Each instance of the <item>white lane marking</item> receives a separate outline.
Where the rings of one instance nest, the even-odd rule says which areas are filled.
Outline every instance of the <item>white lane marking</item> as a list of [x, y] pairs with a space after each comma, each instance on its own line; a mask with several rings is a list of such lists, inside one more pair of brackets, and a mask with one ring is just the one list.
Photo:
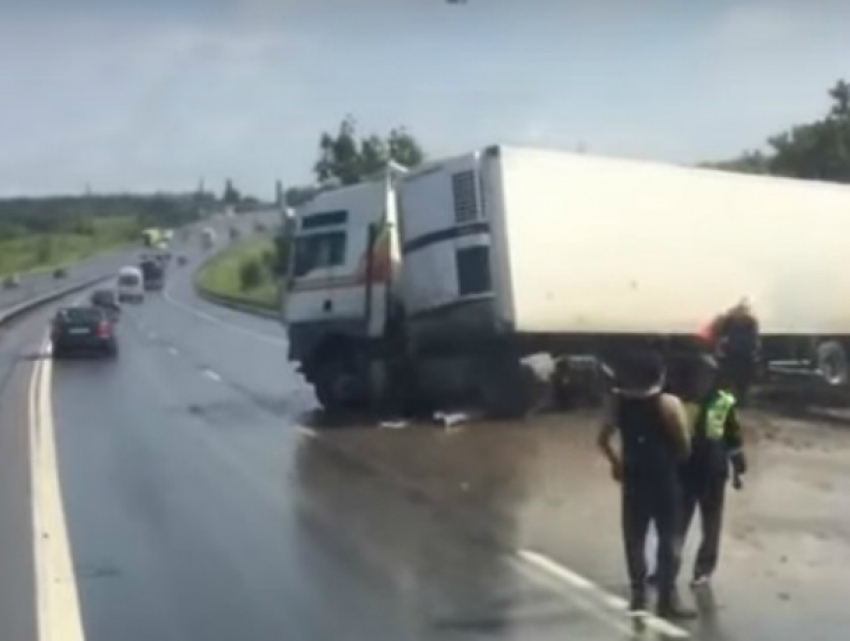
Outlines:
[[159, 337], [158, 336], [156, 332], [150, 331], [148, 334], [148, 335], [151, 340], [155, 340]]
[[222, 377], [214, 371], [209, 369], [203, 369], [203, 374], [212, 380], [219, 382], [223, 381]]
[[174, 356], [178, 356], [179, 355], [179, 351], [175, 347], [171, 346], [168, 348], [168, 352], [172, 355]]
[[[76, 579], [72, 564], [55, 449], [55, 434], [51, 394], [53, 361], [48, 358], [36, 362], [29, 385], [29, 433], [35, 585], [37, 638], [42, 641], [84, 641]], [[49, 342], [46, 338], [40, 349], [42, 355], [50, 350]]]
[[170, 289], [166, 288], [163, 294], [163, 298], [171, 304], [198, 317], [234, 331], [236, 331], [268, 343], [280, 346], [287, 346], [286, 340], [276, 338], [224, 321], [217, 317], [201, 311], [176, 299], [171, 296]]
[[318, 438], [318, 433], [314, 429], [304, 426], [296, 426], [296, 430], [301, 434], [310, 438]]
[[[553, 576], [577, 590], [586, 593], [613, 610], [626, 614], [628, 605], [626, 600], [605, 590], [591, 581], [552, 559], [538, 552], [527, 549], [522, 549], [517, 552], [518, 557], [523, 561]], [[648, 613], [642, 617], [645, 626], [671, 638], [689, 638], [691, 633], [665, 620]]]

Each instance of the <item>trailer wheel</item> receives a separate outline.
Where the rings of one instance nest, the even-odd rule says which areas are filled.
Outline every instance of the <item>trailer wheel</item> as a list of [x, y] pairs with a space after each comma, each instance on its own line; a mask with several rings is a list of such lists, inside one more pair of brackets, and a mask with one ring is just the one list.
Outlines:
[[850, 371], [848, 371], [848, 360], [844, 346], [838, 341], [830, 340], [819, 344], [816, 351], [817, 363], [816, 361], [817, 368], [824, 381], [829, 385], [835, 387], [846, 385], [850, 379]]

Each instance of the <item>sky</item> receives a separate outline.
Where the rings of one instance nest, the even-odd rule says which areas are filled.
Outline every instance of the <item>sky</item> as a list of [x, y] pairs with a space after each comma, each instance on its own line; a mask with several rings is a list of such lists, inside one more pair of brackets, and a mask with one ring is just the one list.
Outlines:
[[431, 158], [460, 153], [493, 143], [522, 144], [683, 163], [730, 158], [793, 124], [821, 117], [828, 107], [827, 89], [842, 77], [850, 79], [850, 1], [832, 0], [469, 0], [459, 5], [435, 0], [0, 0], [0, 196], [83, 193], [87, 183], [94, 192], [194, 190], [203, 178], [206, 186], [219, 192], [228, 176], [240, 190], [270, 200], [277, 178], [289, 186], [309, 182], [321, 131], [335, 129], [346, 114], [354, 115], [363, 134], [384, 133], [401, 124], [413, 131]]

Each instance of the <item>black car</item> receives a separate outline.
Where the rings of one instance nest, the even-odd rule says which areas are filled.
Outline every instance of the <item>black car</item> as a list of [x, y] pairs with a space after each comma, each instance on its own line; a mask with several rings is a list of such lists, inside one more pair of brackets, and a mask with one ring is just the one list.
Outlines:
[[178, 266], [185, 266], [188, 262], [186, 257], [182, 255], [178, 255], [177, 262]]
[[116, 322], [120, 314], [120, 306], [118, 302], [116, 292], [111, 289], [99, 289], [92, 293], [90, 300], [92, 306], [105, 310], [110, 320]]
[[67, 272], [65, 268], [59, 268], [55, 269], [53, 273], [53, 277], [56, 279], [63, 279], [67, 277]]
[[113, 357], [117, 355], [118, 349], [113, 323], [109, 318], [105, 310], [94, 306], [60, 308], [54, 317], [51, 334], [54, 358], [58, 358], [73, 352], [91, 352]]

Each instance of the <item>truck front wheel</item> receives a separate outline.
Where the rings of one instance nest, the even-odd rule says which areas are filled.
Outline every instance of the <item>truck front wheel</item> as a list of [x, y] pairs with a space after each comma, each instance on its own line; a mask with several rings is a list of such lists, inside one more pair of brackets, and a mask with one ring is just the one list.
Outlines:
[[352, 356], [341, 359], [324, 360], [312, 367], [309, 378], [313, 385], [317, 399], [322, 407], [328, 412], [357, 409], [364, 407], [369, 401], [368, 379], [367, 372], [364, 368], [358, 367], [356, 359]]

